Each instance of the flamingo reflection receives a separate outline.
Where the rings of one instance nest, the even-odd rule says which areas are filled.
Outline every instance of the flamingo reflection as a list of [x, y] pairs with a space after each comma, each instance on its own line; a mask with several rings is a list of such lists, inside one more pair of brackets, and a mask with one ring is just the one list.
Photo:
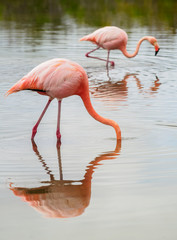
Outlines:
[[114, 159], [120, 154], [121, 146], [121, 141], [119, 140], [114, 151], [107, 152], [97, 157], [92, 161], [88, 165], [83, 179], [78, 181], [72, 180], [64, 180], [63, 178], [62, 163], [60, 151], [60, 147], [57, 146], [58, 159], [59, 165], [59, 171], [60, 179], [56, 180], [54, 176], [42, 157], [39, 152], [36, 144], [33, 140], [32, 143], [33, 149], [46, 172], [49, 175], [50, 179], [49, 181], [42, 181], [39, 187], [31, 188], [13, 187], [13, 182], [10, 186], [10, 188], [16, 196], [20, 197], [32, 207], [42, 214], [46, 217], [51, 218], [70, 218], [75, 217], [81, 215], [88, 206], [90, 202], [91, 194], [91, 184], [92, 176], [95, 170], [101, 161], [105, 160]]
[[161, 84], [158, 77], [156, 76], [155, 75], [155, 79], [152, 84], [148, 90], [145, 90], [144, 87], [141, 82], [137, 76], [137, 74], [126, 74], [122, 80], [117, 82], [107, 81], [106, 82], [100, 81], [90, 81], [91, 85], [91, 93], [93, 96], [93, 97], [97, 98], [102, 101], [108, 101], [112, 102], [117, 101], [126, 101], [128, 97], [128, 79], [130, 78], [135, 81], [136, 85], [137, 88], [140, 94], [142, 94], [147, 93], [151, 95], [159, 91], [159, 87]]

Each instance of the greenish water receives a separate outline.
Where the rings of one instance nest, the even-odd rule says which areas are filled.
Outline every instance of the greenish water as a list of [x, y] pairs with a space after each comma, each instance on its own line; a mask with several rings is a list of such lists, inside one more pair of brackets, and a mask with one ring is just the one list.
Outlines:
[[[176, 224], [177, 218], [177, 116], [176, 108], [177, 104], [177, 66], [176, 1], [32, 1], [0, 1], [0, 189], [0, 235], [2, 240], [17, 239], [23, 239], [44, 240], [61, 238], [65, 240], [76, 239], [147, 240], [167, 239], [176, 240], [177, 236]], [[88, 115], [80, 99], [75, 96], [63, 100], [61, 125], [62, 143], [60, 150], [56, 148], [56, 135], [57, 101], [53, 101], [42, 122], [34, 143], [30, 142], [31, 130], [47, 101], [46, 97], [33, 92], [20, 92], [9, 96], [5, 99], [4, 94], [13, 84], [39, 63], [55, 57], [67, 58], [77, 62], [82, 65], [88, 74], [92, 104], [98, 113], [117, 122], [122, 130], [122, 141], [116, 145], [115, 133], [112, 128], [98, 123]], [[110, 81], [108, 78], [104, 62], [86, 58], [84, 54], [92, 49], [93, 45], [88, 42], [79, 42], [78, 39], [103, 25], [116, 25], [124, 29], [129, 35], [127, 50], [133, 52], [138, 40], [145, 35], [152, 35], [156, 37], [161, 49], [158, 56], [154, 57], [154, 49], [147, 42], [143, 43], [137, 56], [132, 59], [127, 59], [118, 51], [111, 51], [111, 57], [115, 62], [115, 67], [109, 69]], [[98, 50], [97, 55], [101, 57], [106, 57], [105, 50]]]

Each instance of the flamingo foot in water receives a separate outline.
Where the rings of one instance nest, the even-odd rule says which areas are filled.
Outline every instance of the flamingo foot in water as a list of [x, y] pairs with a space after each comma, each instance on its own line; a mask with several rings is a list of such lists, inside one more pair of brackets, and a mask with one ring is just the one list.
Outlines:
[[56, 145], [58, 149], [61, 145], [61, 134], [58, 128], [56, 132], [57, 140], [57, 144]]
[[62, 140], [61, 139], [61, 134], [58, 128], [56, 132], [57, 140], [58, 141]]
[[61, 145], [61, 140], [58, 139], [56, 145], [57, 149], [59, 149]]
[[112, 61], [110, 61], [111, 66], [115, 66], [115, 63]]

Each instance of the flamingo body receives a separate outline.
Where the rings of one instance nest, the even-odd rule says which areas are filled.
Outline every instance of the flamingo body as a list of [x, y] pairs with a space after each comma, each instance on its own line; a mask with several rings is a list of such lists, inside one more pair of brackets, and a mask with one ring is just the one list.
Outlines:
[[88, 35], [87, 35], [79, 40], [82, 41], [89, 41], [103, 48], [109, 50], [120, 49], [123, 47], [121, 46], [126, 46], [128, 39], [128, 37], [125, 31], [117, 27], [113, 26], [111, 27], [107, 26], [99, 29]]
[[[86, 52], [86, 57], [89, 57], [101, 60], [106, 61], [106, 65], [108, 68], [108, 63], [111, 63], [112, 66], [114, 66], [114, 62], [113, 61], [109, 61], [109, 55], [111, 50], [119, 49], [126, 57], [131, 58], [137, 55], [140, 46], [143, 41], [145, 40], [149, 41], [149, 43], [153, 45], [155, 49], [155, 55], [157, 55], [157, 54], [160, 49], [158, 44], [156, 38], [155, 38], [151, 36], [146, 36], [140, 39], [138, 43], [135, 51], [133, 54], [129, 54], [127, 51], [126, 47], [128, 39], [127, 33], [123, 30], [117, 27], [113, 26], [107, 26], [97, 30], [92, 33], [85, 36], [80, 39], [80, 41], [89, 41], [97, 45], [97, 48], [87, 53]], [[90, 56], [90, 52], [91, 53], [100, 48], [100, 47], [107, 50], [108, 52], [107, 59], [97, 58], [99, 57]]]
[[33, 140], [36, 134], [38, 126], [44, 115], [49, 105], [54, 98], [58, 98], [58, 110], [57, 133], [56, 131], [57, 139], [60, 141], [61, 136], [60, 131], [60, 115], [61, 99], [74, 95], [80, 96], [89, 114], [96, 120], [104, 124], [112, 126], [116, 132], [117, 139], [121, 139], [121, 133], [120, 129], [118, 125], [115, 121], [101, 117], [94, 109], [91, 103], [89, 93], [89, 87], [87, 75], [84, 69], [78, 64], [69, 60], [65, 59], [56, 58], [42, 63], [36, 67], [15, 84], [12, 88], [7, 91], [6, 95], [23, 90], [29, 90], [36, 91], [40, 94], [49, 96], [48, 102], [35, 126], [33, 128], [32, 135], [31, 139]]
[[81, 85], [85, 82], [86, 84], [86, 74], [83, 68], [77, 64], [65, 59], [53, 59], [47, 61], [40, 64], [31, 71], [15, 84], [7, 93], [8, 94], [22, 90], [31, 90], [36, 91], [40, 94], [47, 95], [52, 99], [56, 98], [59, 100], [72, 95], [77, 94], [80, 89], [81, 91]]

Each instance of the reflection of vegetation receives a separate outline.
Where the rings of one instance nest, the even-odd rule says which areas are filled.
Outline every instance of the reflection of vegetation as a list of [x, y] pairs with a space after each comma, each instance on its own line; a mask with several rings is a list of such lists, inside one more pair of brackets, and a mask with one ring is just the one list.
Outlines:
[[166, 25], [170, 27], [177, 28], [177, 0], [155, 0], [157, 1], [151, 0], [113, 0], [106, 1], [100, 0], [96, 0], [91, 3], [87, 0], [79, 0], [74, 2], [74, 4], [72, 0], [61, 0], [62, 8], [63, 6], [64, 11], [72, 15], [81, 22], [87, 23], [87, 24], [103, 26], [106, 25], [124, 25], [131, 26], [135, 20], [141, 24], [149, 26], [155, 25], [159, 26]]
[[25, 23], [29, 23], [33, 25], [34, 26], [39, 27], [48, 22], [53, 23], [57, 25], [60, 24], [62, 11], [61, 10], [60, 5], [57, 0], [28, 0], [30, 1], [22, 0], [4, 0], [0, 2], [0, 19], [2, 20], [15, 21], [22, 25]]
[[1, 0], [0, 5], [0, 20], [6, 20], [15, 21], [19, 23], [29, 23], [35, 26], [41, 26], [45, 23], [49, 22], [56, 25], [60, 24], [62, 17], [62, 13], [66, 13], [70, 15], [75, 18], [78, 22], [96, 26], [113, 25], [124, 26], [130, 27], [134, 22], [138, 22], [140, 24], [148, 26], [154, 26], [154, 25], [159, 27], [164, 26], [171, 27], [176, 30], [177, 24], [177, 0], [105, 0], [33, 0], [28, 1], [24, 0]]

